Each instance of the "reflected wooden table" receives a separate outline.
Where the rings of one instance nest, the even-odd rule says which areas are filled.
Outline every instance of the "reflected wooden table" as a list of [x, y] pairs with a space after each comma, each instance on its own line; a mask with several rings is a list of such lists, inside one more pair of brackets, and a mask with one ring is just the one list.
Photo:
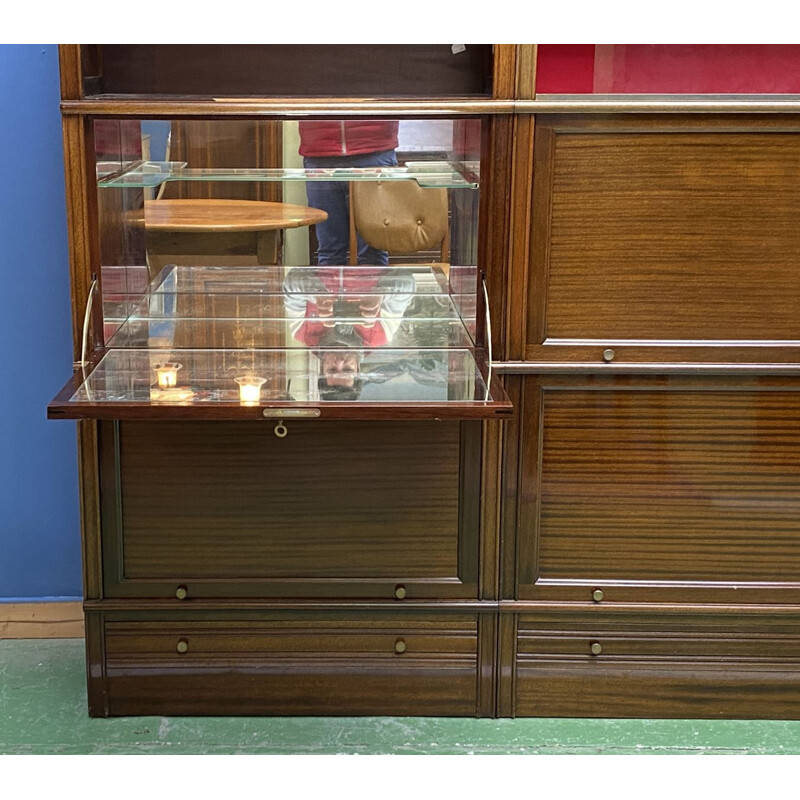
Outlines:
[[279, 231], [313, 225], [327, 220], [327, 213], [313, 207], [275, 202], [221, 199], [166, 199], [146, 202], [144, 217], [147, 251], [155, 256], [255, 256], [259, 265], [278, 264]]

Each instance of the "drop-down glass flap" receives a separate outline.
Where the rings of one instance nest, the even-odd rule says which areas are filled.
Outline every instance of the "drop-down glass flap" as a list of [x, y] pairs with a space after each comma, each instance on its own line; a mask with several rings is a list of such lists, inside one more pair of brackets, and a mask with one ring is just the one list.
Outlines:
[[91, 368], [79, 372], [50, 407], [50, 416], [77, 418], [244, 418], [266, 414], [267, 409], [308, 410], [310, 415], [326, 418], [477, 418], [509, 414], [512, 408], [496, 380], [492, 383], [484, 352], [475, 346], [475, 276], [473, 268], [456, 278], [459, 269], [416, 265], [385, 267], [213, 267], [167, 266], [157, 275], [144, 293], [112, 306], [120, 313], [106, 347]]

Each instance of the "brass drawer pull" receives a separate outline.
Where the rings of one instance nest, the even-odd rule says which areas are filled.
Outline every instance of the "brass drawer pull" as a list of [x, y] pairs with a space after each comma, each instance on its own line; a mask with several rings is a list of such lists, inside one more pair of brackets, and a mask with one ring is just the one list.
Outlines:
[[397, 654], [403, 654], [406, 650], [406, 644], [403, 638], [398, 638], [395, 642], [394, 649]]
[[177, 587], [175, 594], [176, 598], [180, 600], [186, 599], [188, 595], [188, 590], [186, 586], [182, 585]]
[[406, 590], [405, 586], [401, 585], [396, 585], [394, 593], [395, 598], [401, 600], [406, 597]]
[[592, 642], [590, 645], [590, 651], [593, 656], [601, 655], [602, 651], [602, 645], [598, 642]]
[[592, 599], [596, 602], [601, 602], [604, 598], [604, 592], [600, 589], [596, 589], [592, 591]]
[[177, 641], [176, 650], [179, 654], [183, 654], [187, 652], [189, 647], [187, 638], [182, 638]]

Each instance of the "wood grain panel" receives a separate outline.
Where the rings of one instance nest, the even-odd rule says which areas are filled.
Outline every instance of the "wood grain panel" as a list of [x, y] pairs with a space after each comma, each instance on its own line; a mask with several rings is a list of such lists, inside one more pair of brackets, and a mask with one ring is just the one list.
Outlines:
[[[499, 596], [503, 599], [513, 599], [516, 595], [518, 564], [520, 560], [519, 544], [522, 537], [518, 535], [519, 515], [528, 513], [527, 525], [531, 517], [530, 511], [524, 507], [521, 482], [523, 478], [529, 486], [532, 482], [531, 477], [524, 469], [526, 462], [522, 455], [530, 456], [538, 452], [538, 446], [534, 445], [522, 450], [521, 435], [530, 431], [532, 420], [538, 420], [538, 416], [531, 407], [531, 395], [538, 399], [538, 392], [530, 389], [526, 398], [524, 377], [506, 376], [504, 380], [510, 398], [519, 412], [505, 425], [502, 448], [500, 499]], [[526, 539], [535, 549], [535, 538], [527, 532]], [[535, 571], [529, 562], [526, 566], [531, 572], [531, 583], [535, 580]], [[532, 518], [537, 518], [534, 511]]]
[[[726, 609], [722, 611], [664, 612], [633, 610], [618, 614], [597, 608], [572, 612], [546, 611], [520, 615], [515, 688], [516, 716], [667, 717], [800, 718], [800, 703], [796, 692], [800, 650], [800, 628], [796, 614], [773, 613], [767, 608], [749, 612]], [[600, 645], [600, 651], [593, 655], [589, 647]]]
[[515, 710], [515, 676], [517, 661], [516, 650], [518, 638], [518, 617], [513, 613], [500, 613], [498, 617], [498, 640], [496, 669], [497, 677], [497, 715], [503, 717], [513, 717]]
[[511, 191], [508, 201], [508, 213], [510, 217], [509, 243], [506, 274], [501, 285], [506, 303], [501, 307], [504, 313], [494, 325], [503, 327], [505, 349], [499, 353], [501, 358], [513, 361], [524, 357], [526, 337], [526, 326], [530, 312], [524, 287], [528, 286], [530, 238], [530, 228], [528, 221], [539, 207], [532, 195], [533, 165], [534, 117], [530, 115], [518, 115], [514, 118]]
[[[154, 579], [284, 578], [325, 579], [402, 577], [458, 581], [460, 534], [463, 525], [468, 545], [477, 552], [477, 519], [462, 519], [459, 480], [461, 429], [458, 424], [414, 423], [287, 423], [288, 437], [278, 440], [271, 424], [142, 423], [120, 425], [120, 494], [124, 577], [129, 580]], [[476, 492], [475, 484], [469, 480], [462, 491]], [[472, 571], [477, 571], [476, 557], [471, 557]], [[479, 475], [479, 458], [473, 469]]]
[[88, 611], [85, 615], [86, 659], [87, 693], [89, 716], [108, 716], [108, 697], [106, 687], [105, 648], [104, 622], [102, 613]]
[[480, 579], [480, 599], [494, 599], [498, 597], [500, 537], [500, 488], [503, 429], [499, 424], [487, 423], [483, 425], [483, 435], [482, 450], [483, 458], [481, 482], [481, 496], [477, 499], [481, 516], [481, 553], [479, 561]]
[[586, 660], [582, 665], [554, 659], [532, 666], [523, 662], [518, 665], [516, 673], [516, 716], [550, 717], [718, 719], [800, 719], [797, 686], [797, 665], [766, 665], [760, 669], [721, 664], [697, 664], [676, 662], [643, 664], [619, 662], [609, 663]]
[[[481, 155], [482, 171], [479, 210], [478, 263], [486, 275], [490, 306], [490, 319], [495, 321], [492, 325], [492, 355], [495, 360], [502, 360], [505, 356], [505, 319], [507, 303], [505, 293], [509, 256], [510, 203], [513, 136], [513, 117], [501, 116], [484, 120], [481, 137]], [[477, 305], [477, 340], [483, 348], [487, 346], [485, 301], [479, 289]]]
[[[192, 621], [110, 622], [106, 624], [106, 657], [109, 667], [130, 659], [139, 659], [143, 665], [154, 660], [186, 665], [219, 660], [227, 662], [234, 658], [259, 659], [269, 656], [293, 657], [305, 653], [327, 658], [360, 656], [394, 660], [399, 656], [394, 645], [400, 636], [407, 647], [402, 654], [408, 660], [428, 657], [434, 654], [456, 658], [474, 658], [477, 646], [476, 617], [430, 616], [422, 618], [407, 615], [337, 618], [329, 612], [303, 619], [262, 621], [210, 620], [201, 623]], [[175, 649], [180, 638], [186, 639], [188, 651], [181, 653]]]
[[[93, 276], [100, 273], [100, 254], [99, 249], [97, 196], [93, 146], [89, 124], [86, 120], [65, 117], [62, 121], [68, 236], [71, 288], [73, 358], [76, 362], [81, 356], [83, 317], [92, 284]], [[95, 310], [90, 333], [89, 350], [101, 346], [103, 342], [102, 315]]]
[[800, 409], [795, 392], [611, 390], [607, 391], [544, 391], [539, 550], [539, 578], [689, 581], [788, 581], [800, 575]]
[[[60, 74], [60, 91], [62, 100], [81, 100], [83, 95], [82, 86], [83, 73], [81, 61], [82, 46], [74, 44], [58, 44]], [[83, 46], [84, 50], [90, 46]]]
[[77, 424], [77, 440], [81, 527], [83, 594], [85, 599], [100, 599], [102, 595], [102, 547], [99, 481], [100, 459], [98, 449], [98, 423], [84, 419]]
[[800, 410], [796, 377], [591, 376], [522, 377], [517, 430], [509, 429], [503, 485], [502, 597], [528, 601], [592, 601], [595, 588], [603, 591], [602, 603], [792, 603], [800, 586]]
[[535, 345], [576, 340], [652, 342], [800, 340], [796, 310], [800, 296], [800, 272], [795, 268], [800, 236], [795, 214], [800, 200], [800, 135], [790, 127], [739, 118], [722, 127], [699, 117], [695, 122], [636, 116], [614, 125], [603, 119], [572, 126], [569, 116], [539, 121], [535, 154], [533, 269], [529, 285], [533, 309], [528, 324], [528, 359], [538, 355]]
[[[321, 612], [317, 614], [264, 614], [260, 620], [216, 616], [200, 621], [189, 616], [184, 619], [116, 620], [110, 614], [105, 626], [107, 649], [107, 682], [110, 714], [319, 714], [477, 714], [477, 616], [458, 614], [427, 615], [341, 614]], [[187, 652], [177, 653], [177, 642], [183, 640]]]
[[536, 92], [536, 73], [538, 45], [533, 44], [523, 45], [525, 44], [517, 45], [517, 68], [515, 97], [521, 100], [534, 100]]
[[517, 63], [520, 45], [493, 45], [492, 73], [492, 96], [497, 99], [513, 99], [516, 94], [517, 70]]

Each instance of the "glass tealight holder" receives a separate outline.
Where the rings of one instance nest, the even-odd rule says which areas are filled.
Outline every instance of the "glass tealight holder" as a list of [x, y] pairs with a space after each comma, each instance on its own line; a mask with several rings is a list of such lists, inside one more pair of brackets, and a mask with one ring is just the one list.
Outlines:
[[182, 364], [174, 362], [168, 362], [154, 367], [157, 377], [158, 388], [167, 389], [176, 387], [177, 383], [177, 371], [182, 368]]
[[257, 404], [260, 399], [262, 385], [266, 382], [266, 378], [255, 376], [242, 376], [234, 379], [239, 384], [240, 400], [243, 404]]

